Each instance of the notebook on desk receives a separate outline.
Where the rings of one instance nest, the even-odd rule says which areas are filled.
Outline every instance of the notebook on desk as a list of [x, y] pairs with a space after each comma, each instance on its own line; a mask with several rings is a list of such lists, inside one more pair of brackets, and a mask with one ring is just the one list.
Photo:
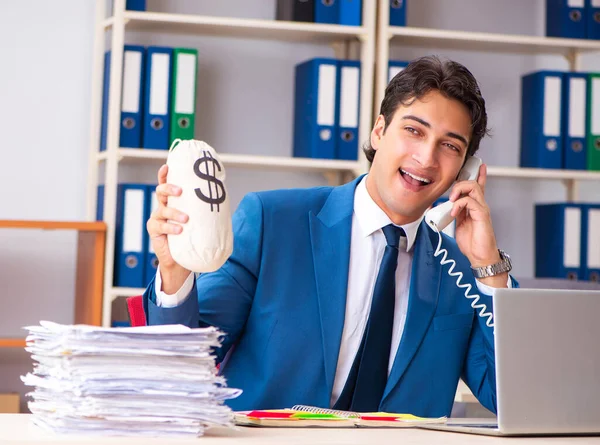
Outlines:
[[496, 423], [468, 423], [460, 419], [450, 419], [446, 424], [434, 425], [421, 425], [422, 428], [477, 434], [502, 436], [519, 435], [600, 435], [600, 321], [600, 291], [583, 290], [497, 289], [493, 298], [495, 333], [495, 350], [498, 418]]
[[369, 427], [398, 428], [413, 427], [419, 424], [428, 423], [442, 423], [446, 422], [446, 417], [436, 418], [423, 418], [409, 414], [387, 413], [382, 412], [372, 413], [359, 413], [300, 405], [296, 405], [290, 409], [272, 410], [263, 410], [236, 412], [234, 418], [236, 424], [242, 426], [269, 427], [288, 427], [292, 428], [309, 427], [338, 428]]

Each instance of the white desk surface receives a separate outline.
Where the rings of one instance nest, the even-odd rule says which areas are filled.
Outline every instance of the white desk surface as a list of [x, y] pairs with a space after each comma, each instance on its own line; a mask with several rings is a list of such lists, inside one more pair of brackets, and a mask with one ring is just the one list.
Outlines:
[[548, 437], [526, 438], [506, 438], [479, 436], [467, 434], [416, 429], [384, 429], [350, 428], [346, 429], [310, 428], [299, 429], [283, 428], [262, 428], [240, 427], [236, 430], [222, 428], [209, 430], [203, 437], [196, 439], [175, 439], [118, 437], [57, 436], [41, 430], [31, 423], [31, 414], [0, 414], [0, 445], [77, 443], [83, 445], [140, 445], [185, 444], [198, 443], [202, 445], [258, 444], [308, 444], [312, 445], [325, 444], [337, 444], [352, 445], [356, 444], [397, 445], [442, 444], [446, 445], [495, 444], [515, 445], [530, 444], [600, 444], [600, 437]]

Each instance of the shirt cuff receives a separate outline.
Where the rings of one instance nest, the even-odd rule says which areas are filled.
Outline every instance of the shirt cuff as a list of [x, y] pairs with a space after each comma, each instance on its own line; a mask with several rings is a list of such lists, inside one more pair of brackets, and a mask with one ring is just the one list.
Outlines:
[[167, 294], [162, 291], [162, 281], [160, 273], [160, 265], [158, 265], [155, 281], [156, 305], [165, 308], [172, 308], [181, 305], [187, 298], [193, 288], [194, 280], [194, 273], [191, 272], [179, 290], [174, 294]]
[[[492, 287], [480, 282], [477, 278], [476, 280], [476, 284], [479, 291], [480, 292], [487, 295], [493, 295], [496, 288]], [[512, 281], [509, 274], [507, 285], [508, 288], [512, 288]]]

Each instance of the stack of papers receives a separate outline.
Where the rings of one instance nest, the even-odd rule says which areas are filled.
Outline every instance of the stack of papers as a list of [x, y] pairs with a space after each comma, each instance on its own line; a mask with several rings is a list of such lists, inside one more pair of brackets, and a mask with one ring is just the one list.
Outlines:
[[221, 333], [215, 328], [192, 329], [179, 325], [152, 326], [129, 328], [105, 328], [83, 325], [62, 325], [42, 320], [39, 326], [25, 327], [28, 331], [26, 350], [31, 353], [34, 364], [33, 372], [21, 377], [24, 383], [35, 388], [29, 395], [33, 400], [28, 403], [35, 423], [43, 428], [61, 433], [150, 436], [200, 436], [208, 426], [233, 426], [233, 412], [222, 402], [240, 395], [240, 390], [227, 388], [224, 378], [217, 375], [214, 357], [211, 348], [220, 346]]

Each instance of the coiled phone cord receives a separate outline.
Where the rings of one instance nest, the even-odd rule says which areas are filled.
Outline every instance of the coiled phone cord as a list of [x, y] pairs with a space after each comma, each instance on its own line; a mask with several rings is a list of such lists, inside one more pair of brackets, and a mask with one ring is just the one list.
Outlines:
[[475, 311], [479, 310], [479, 316], [483, 318], [487, 317], [486, 326], [494, 328], [493, 315], [491, 312], [486, 312], [487, 308], [485, 304], [479, 302], [481, 296], [477, 294], [470, 294], [472, 287], [470, 283], [460, 283], [463, 277], [463, 273], [459, 271], [453, 272], [457, 262], [448, 258], [448, 251], [441, 247], [442, 241], [442, 235], [435, 225], [429, 224], [438, 235], [438, 243], [434, 255], [436, 257], [443, 255], [439, 262], [443, 266], [449, 264], [448, 275], [452, 277], [456, 277], [456, 284], [458, 288], [465, 289], [464, 295], [466, 298], [471, 300], [471, 306]]

